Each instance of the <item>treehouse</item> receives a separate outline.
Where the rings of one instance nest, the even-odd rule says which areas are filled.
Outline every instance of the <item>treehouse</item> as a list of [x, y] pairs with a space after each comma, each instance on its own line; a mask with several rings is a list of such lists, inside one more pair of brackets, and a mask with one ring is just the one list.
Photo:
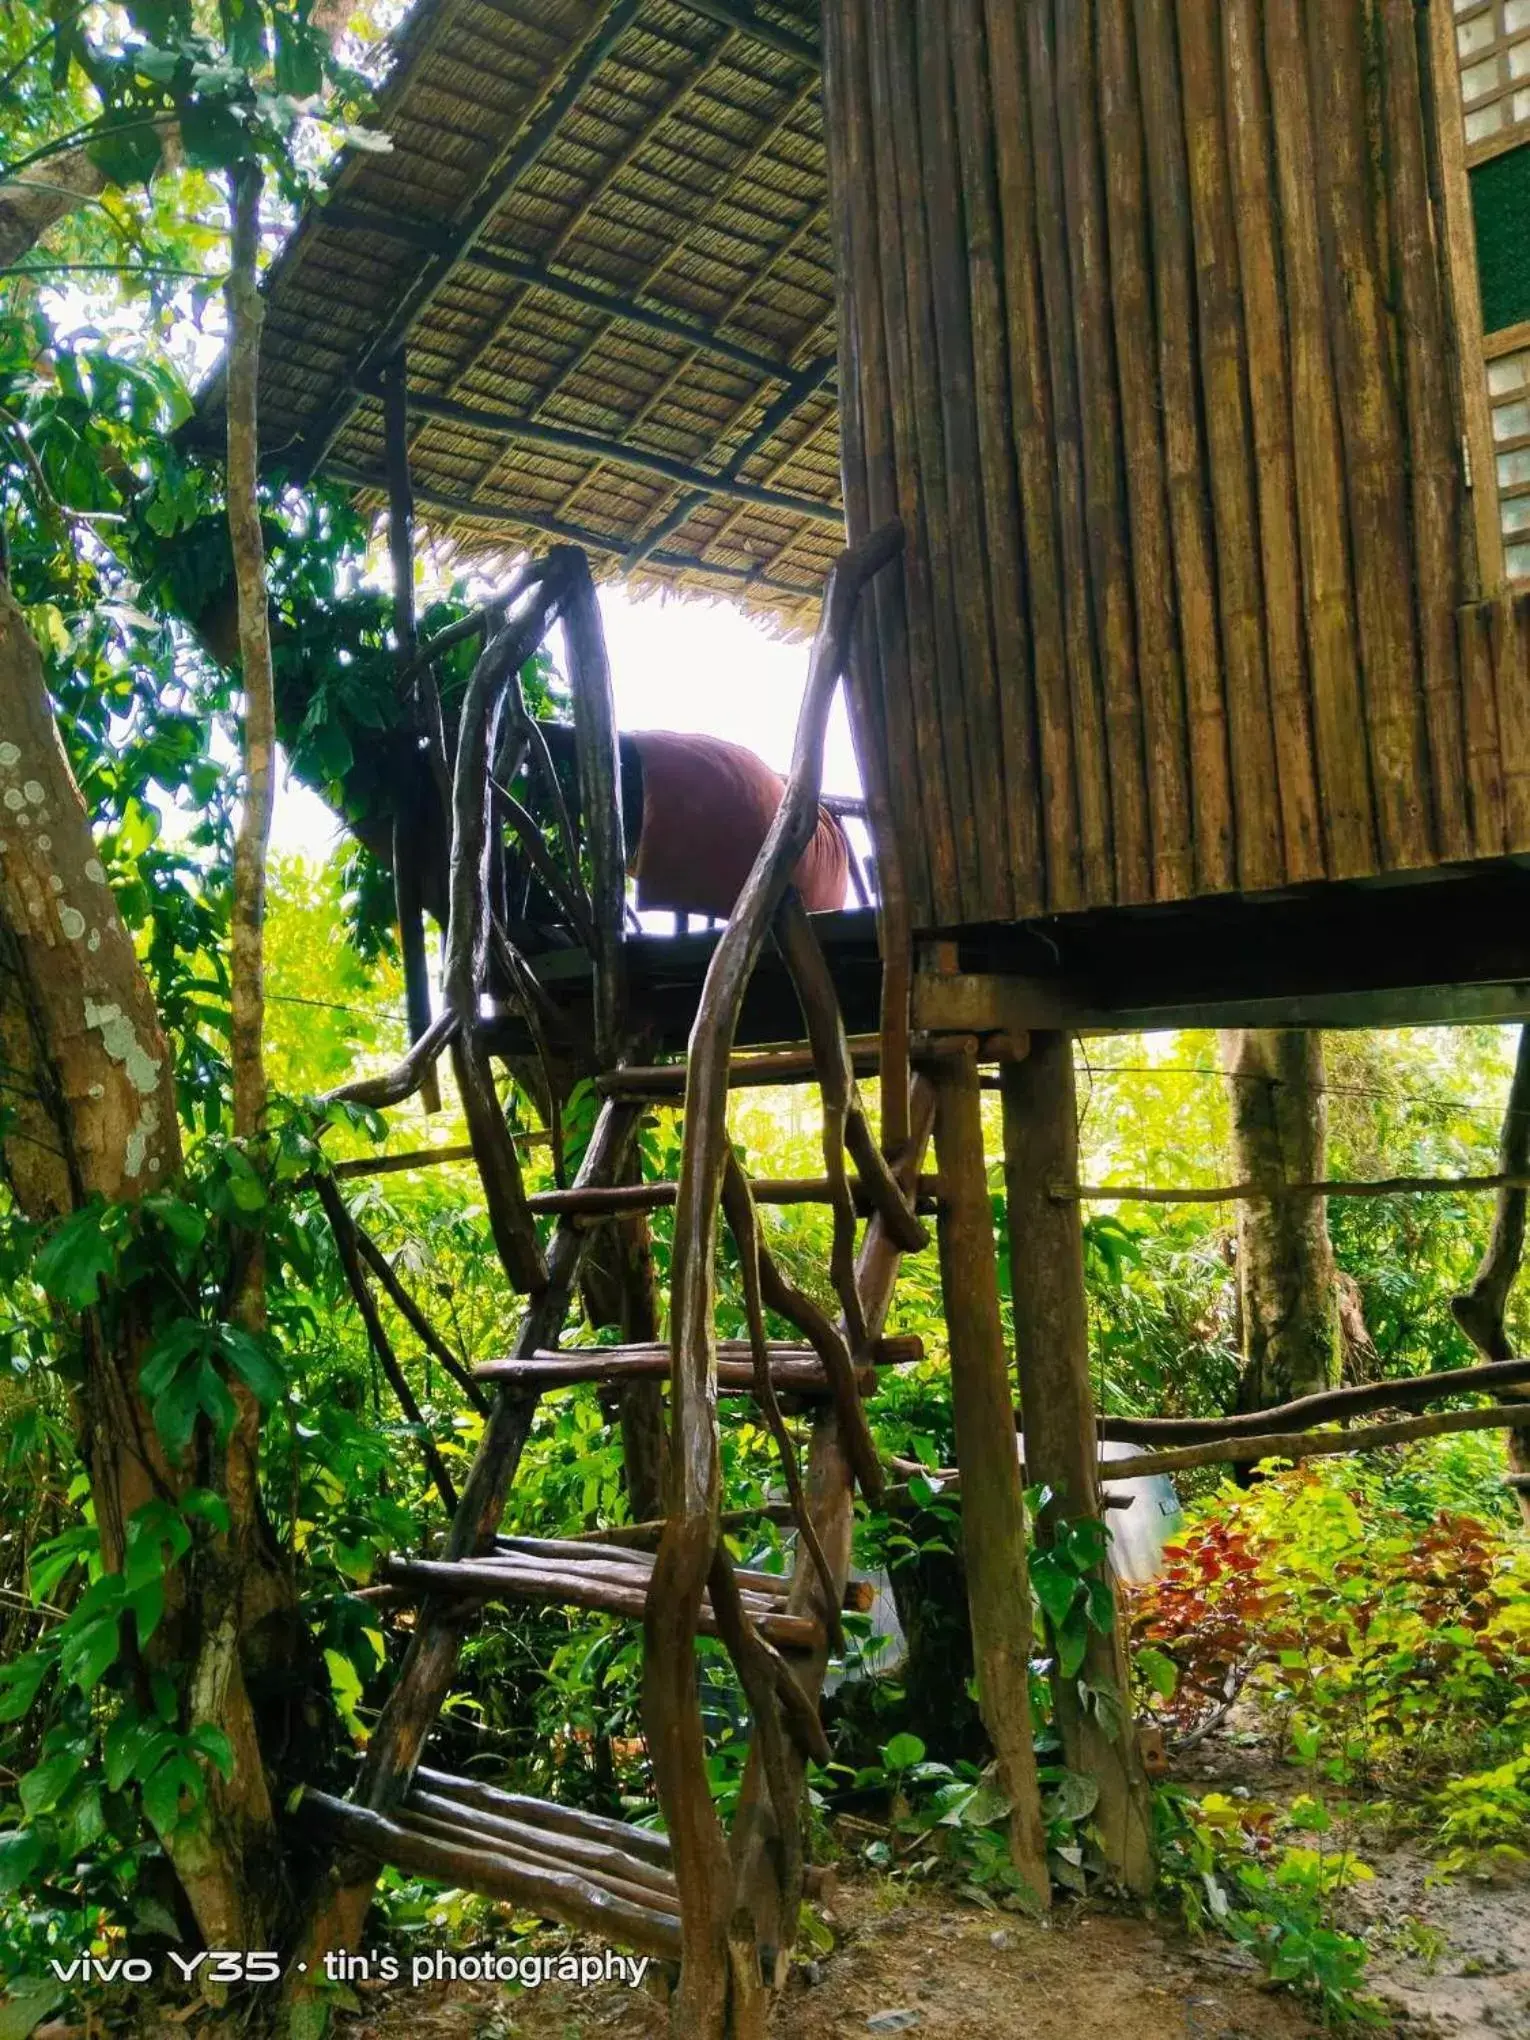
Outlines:
[[[696, 0], [422, 0], [404, 22], [375, 120], [392, 147], [348, 157], [269, 275], [260, 419], [272, 469], [333, 477], [388, 519], [396, 569], [399, 687], [417, 735], [388, 810], [417, 1041], [404, 1069], [353, 1094], [396, 1101], [450, 1044], [506, 1278], [531, 1298], [514, 1356], [478, 1370], [493, 1391], [483, 1445], [439, 1559], [400, 1561], [393, 1584], [421, 1604], [400, 1680], [351, 1799], [314, 1797], [344, 1842], [334, 1917], [347, 1921], [378, 1857], [461, 1879], [682, 1960], [677, 2031], [753, 2033], [794, 1933], [804, 1764], [824, 1750], [816, 1703], [847, 1580], [851, 1492], [883, 1487], [865, 1415], [899, 1256], [920, 1246], [933, 1202], [946, 1292], [974, 1652], [1022, 1872], [1044, 1887], [1029, 1710], [1023, 1517], [976, 1088], [979, 1061], [1001, 1068], [1016, 1332], [1028, 1475], [1052, 1490], [1040, 1534], [1103, 1509], [1087, 1371], [1070, 1034], [1193, 1023], [1343, 1025], [1530, 1013], [1530, 5], [1506, 0], [884, 0]], [[621, 774], [591, 574], [734, 600], [791, 632], [819, 624], [790, 786], [727, 928], [678, 938], [634, 933], [624, 920]], [[650, 1750], [667, 1841], [417, 1767], [471, 1607], [519, 1595], [641, 1616]], [[540, 1394], [580, 1379], [656, 1395], [671, 1396], [664, 1505], [620, 1543], [497, 1538], [506, 1489]], [[796, 1189], [834, 1208], [836, 1326], [769, 1262], [749, 1185], [725, 1140], [729, 1087], [798, 1075], [823, 1089], [825, 1179]], [[720, 1533], [716, 1397], [798, 1398], [814, 1415], [806, 1477], [782, 1433], [784, 1511], [799, 1533], [790, 1588], [735, 1568]], [[500, 1114], [491, 1059], [528, 1055], [551, 1024], [587, 1034], [605, 1110], [576, 1185], [528, 1202]], [[788, 886], [817, 804], [823, 715], [846, 680], [874, 849], [874, 907], [819, 924]], [[1096, 1777], [1104, 1855], [1128, 1887], [1152, 1875], [1142, 1773], [1129, 1727], [1078, 1696], [1123, 1684], [1119, 1639], [1101, 1630], [1056, 1702], [1069, 1764]], [[555, 1350], [589, 1227], [677, 1201], [668, 1348], [649, 1294], [617, 1308], [632, 1344], [583, 1354]], [[531, 557], [474, 625], [485, 645], [467, 695], [443, 719], [412, 618], [413, 521], [488, 562]], [[721, 1634], [749, 1699], [758, 1741], [729, 1856], [707, 1794], [691, 1642]], [[559, 620], [573, 695], [578, 818], [563, 816], [514, 674]], [[632, 1127], [646, 1104], [684, 1097], [686, 1154], [677, 1185], [627, 1181]], [[739, 1243], [752, 1319], [748, 1352], [719, 1349], [711, 1320], [718, 1211]], [[421, 900], [447, 924], [443, 1009], [429, 1010]], [[550, 802], [542, 820], [505, 807], [506, 771]], [[881, 1073], [879, 1139], [856, 1084]], [[800, 1346], [766, 1339], [766, 1309], [795, 1326]], [[933, 1123], [938, 1179], [918, 1178]]]

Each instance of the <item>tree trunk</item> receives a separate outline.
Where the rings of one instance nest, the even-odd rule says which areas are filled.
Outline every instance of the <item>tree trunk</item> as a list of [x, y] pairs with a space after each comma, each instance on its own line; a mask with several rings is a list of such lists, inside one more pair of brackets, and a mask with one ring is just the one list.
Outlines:
[[[130, 1202], [173, 1181], [181, 1161], [171, 1060], [146, 979], [107, 885], [81, 797], [55, 727], [39, 655], [5, 583], [0, 584], [0, 1052], [16, 1075], [0, 1145], [0, 1164], [21, 1211], [38, 1223], [60, 1218], [96, 1198]], [[236, 1756], [233, 1783], [211, 1780], [204, 1819], [162, 1839], [208, 1944], [235, 1948], [267, 1946], [260, 1892], [268, 1896], [278, 1887], [265, 1864], [252, 1876], [248, 1813], [269, 1831], [269, 1802], [237, 1649], [238, 1631], [226, 1608], [209, 1622], [205, 1596], [180, 1568], [166, 1581], [166, 1615], [144, 1654], [149, 1663], [196, 1665], [186, 1721], [210, 1720], [224, 1731]], [[177, 1499], [194, 1481], [193, 1466], [170, 1461], [136, 1387], [146, 1341], [146, 1315], [128, 1297], [109, 1315], [87, 1311], [79, 1327], [84, 1379], [76, 1403], [79, 1437], [108, 1570], [120, 1570], [127, 1524], [146, 1502]]]
[[[1237, 1258], [1244, 1363], [1237, 1402], [1241, 1410], [1265, 1407], [1337, 1385], [1340, 1368], [1339, 1294], [1325, 1199], [1276, 1197], [1239, 1206]], [[1322, 1036], [1309, 1030], [1226, 1029], [1221, 1036], [1223, 1067], [1229, 1089], [1235, 1178], [1241, 1182], [1317, 1181], [1326, 1174], [1326, 1106]]]
[[[1452, 1310], [1460, 1326], [1489, 1363], [1514, 1358], [1506, 1326], [1507, 1304], [1522, 1261], [1526, 1224], [1527, 1193], [1519, 1188], [1499, 1191], [1489, 1243], [1470, 1290], [1452, 1300]], [[1523, 1179], [1530, 1171], [1530, 1026], [1521, 1029], [1516, 1062], [1500, 1139], [1498, 1172]], [[1510, 1432], [1507, 1443], [1510, 1474], [1520, 1479], [1530, 1475], [1530, 1428]], [[1530, 1528], [1530, 1488], [1515, 1486], [1525, 1524]]]

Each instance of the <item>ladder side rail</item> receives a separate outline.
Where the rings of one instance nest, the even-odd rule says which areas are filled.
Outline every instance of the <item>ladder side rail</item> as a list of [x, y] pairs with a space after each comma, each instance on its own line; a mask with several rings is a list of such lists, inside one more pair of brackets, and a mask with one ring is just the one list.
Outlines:
[[708, 1785], [693, 1645], [719, 1536], [721, 1474], [716, 1402], [715, 1284], [717, 1223], [729, 1152], [727, 1113], [729, 1066], [745, 991], [791, 877], [816, 828], [827, 719], [844, 668], [861, 589], [903, 547], [902, 527], [894, 523], [841, 555], [829, 580], [799, 718], [792, 768], [780, 807], [709, 967], [690, 1044], [682, 1163], [672, 1253], [672, 1471], [668, 1521], [658, 1549], [644, 1624], [644, 1714], [657, 1790], [671, 1840], [682, 1913], [682, 1966], [677, 2024], [706, 2032], [718, 2028], [728, 1985], [727, 1933], [732, 1901], [728, 1851]]

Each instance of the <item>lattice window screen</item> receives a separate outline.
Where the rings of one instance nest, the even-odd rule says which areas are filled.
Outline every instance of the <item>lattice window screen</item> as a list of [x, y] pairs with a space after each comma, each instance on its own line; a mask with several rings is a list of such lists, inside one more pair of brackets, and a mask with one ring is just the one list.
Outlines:
[[1505, 570], [1510, 581], [1530, 581], [1530, 345], [1489, 360], [1487, 366], [1495, 460], [1505, 552]]
[[1530, 0], [1453, 0], [1469, 162], [1474, 163], [1530, 139]]

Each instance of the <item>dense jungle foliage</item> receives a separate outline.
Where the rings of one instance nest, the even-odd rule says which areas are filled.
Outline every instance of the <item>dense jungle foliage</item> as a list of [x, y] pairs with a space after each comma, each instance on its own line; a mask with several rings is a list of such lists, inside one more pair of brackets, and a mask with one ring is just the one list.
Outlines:
[[[133, 1209], [99, 1205], [38, 1225], [0, 1191], [0, 1976], [0, 2040], [81, 2002], [46, 1961], [181, 1945], [190, 1925], [163, 1839], [196, 1819], [229, 1754], [214, 1731], [185, 1727], [173, 1678], [142, 1663], [175, 1575], [226, 1516], [212, 1485], [130, 1522], [123, 1570], [105, 1569], [76, 1424], [81, 1314], [149, 1269], [172, 1297], [141, 1379], [167, 1444], [225, 1434], [238, 1383], [263, 1406], [259, 1469], [264, 1519], [293, 1571], [315, 1679], [292, 1691], [278, 1777], [345, 1790], [402, 1650], [407, 1620], [364, 1596], [385, 1554], [424, 1550], [443, 1525], [442, 1498], [353, 1309], [311, 1179], [341, 1159], [462, 1141], [456, 1110], [320, 1120], [315, 1095], [402, 1049], [402, 991], [381, 873], [361, 849], [275, 860], [267, 941], [269, 1134], [256, 1153], [230, 1138], [228, 930], [240, 691], [202, 628], [229, 583], [229, 551], [219, 463], [182, 432], [228, 249], [221, 177], [253, 152], [271, 172], [273, 232], [363, 115], [377, 19], [352, 21], [338, 59], [313, 8], [144, 0], [122, 7], [16, 0], [0, 11], [0, 186], [88, 164], [90, 191], [0, 265], [0, 503], [9, 583], [31, 631], [112, 890], [148, 977], [174, 1057], [186, 1170]], [[1160, 1796], [1168, 1891], [1195, 1924], [1230, 1931], [1339, 2018], [1365, 2017], [1361, 1948], [1331, 1907], [1379, 1824], [1416, 1831], [1449, 1868], [1521, 1851], [1530, 1817], [1530, 1568], [1496, 1433], [1288, 1472], [1244, 1489], [1198, 1473], [1166, 1576], [1131, 1596], [1140, 1712], [1174, 1743], [1239, 1694], [1304, 1782], [1294, 1800]], [[600, 1811], [653, 1813], [637, 1706], [638, 1638], [605, 1617], [491, 1610], [472, 1637], [441, 1740], [452, 1761]], [[369, 791], [354, 767], [393, 701], [389, 614], [372, 533], [343, 498], [273, 476], [264, 511], [283, 736], [292, 771], [350, 816]], [[891, 1811], [866, 1860], [897, 1876], [950, 1875], [986, 1904], [1013, 1896], [972, 1705], [946, 1667], [943, 1711], [881, 1652], [871, 1617], [855, 1619], [832, 1720], [836, 1763], [813, 1783], [818, 1807]], [[1096, 1399], [1106, 1413], [1209, 1414], [1232, 1407], [1241, 1350], [1228, 1209], [1103, 1204], [1086, 1221]], [[1329, 1037], [1327, 1075], [1332, 1173], [1445, 1175], [1492, 1169], [1514, 1044], [1503, 1029]], [[1482, 1254], [1488, 1206], [1466, 1194], [1335, 1203], [1330, 1230], [1368, 1331], [1375, 1378], [1470, 1363], [1449, 1308]], [[1093, 1041], [1080, 1054], [1086, 1175], [1147, 1184], [1225, 1181], [1228, 1113], [1211, 1035]], [[472, 1172], [456, 1165], [348, 1180], [346, 1200], [466, 1365], [506, 1350], [516, 1325]], [[925, 1466], [896, 1508], [860, 1519], [858, 1557], [959, 1608], [959, 1518], [937, 1475], [954, 1453], [934, 1252], [906, 1266], [891, 1328], [924, 1338], [926, 1359], [891, 1373], [874, 1415], [883, 1453]], [[512, 1495], [507, 1528], [562, 1535], [625, 1519], [620, 1436], [593, 1389], [547, 1400]], [[745, 1095], [734, 1135], [760, 1174], [817, 1173], [817, 1122], [801, 1093]], [[395, 1344], [441, 1462], [460, 1475], [483, 1421], [456, 1381], [391, 1314]], [[1088, 1786], [1059, 1766], [1036, 1681], [1055, 1875], [1072, 1890], [1092, 1881]], [[476, 1933], [484, 1905], [388, 1872], [379, 1895], [387, 1931]], [[576, 1091], [554, 1156], [528, 1099], [510, 1095], [532, 1188], [567, 1178], [592, 1127], [593, 1098]], [[778, 1479], [770, 1441], [745, 1404], [724, 1405], [729, 1503], [765, 1499]], [[797, 1281], [827, 1303], [828, 1217], [770, 1211], [772, 1248]], [[253, 1225], [265, 1236], [268, 1326], [255, 1338], [226, 1322], [229, 1257]], [[715, 1792], [738, 1789], [743, 1715], [721, 1650], [707, 1645]], [[1075, 1576], [1038, 1566], [1039, 1636], [1065, 1659], [1088, 1612], [1086, 1551]], [[474, 591], [443, 556], [423, 593], [425, 631], [464, 613]], [[659, 1111], [642, 1134], [649, 1174], [677, 1172], [677, 1118]], [[770, 1529], [733, 1540], [748, 1563], [785, 1565]], [[719, 1332], [746, 1328], [730, 1266]], [[527, 673], [537, 704], [557, 708], [556, 673]], [[658, 1214], [653, 1243], [662, 1283], [669, 1219]]]

